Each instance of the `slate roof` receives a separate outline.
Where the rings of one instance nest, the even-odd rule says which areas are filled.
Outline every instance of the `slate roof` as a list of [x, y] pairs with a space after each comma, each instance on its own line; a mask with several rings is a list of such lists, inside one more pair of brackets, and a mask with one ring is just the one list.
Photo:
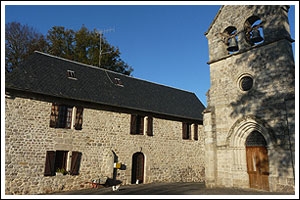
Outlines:
[[[202, 112], [205, 108], [195, 94], [193, 93], [154, 83], [100, 68], [72, 61], [36, 51], [33, 55], [32, 55], [22, 64], [10, 73], [6, 73], [5, 78], [5, 85], [6, 89], [12, 89], [31, 92], [46, 95], [95, 103], [110, 106], [136, 110], [193, 120], [203, 120]], [[75, 78], [68, 78], [67, 69], [75, 72]], [[116, 78], [120, 80], [121, 85], [116, 84]]]

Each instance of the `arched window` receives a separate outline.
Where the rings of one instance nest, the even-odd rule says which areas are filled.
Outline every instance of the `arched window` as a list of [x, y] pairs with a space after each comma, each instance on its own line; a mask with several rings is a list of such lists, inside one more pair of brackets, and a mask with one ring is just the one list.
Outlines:
[[239, 50], [238, 44], [237, 29], [235, 27], [231, 26], [227, 27], [223, 33], [225, 35], [227, 35], [225, 42], [226, 45], [228, 46], [227, 49], [229, 53], [235, 52]]
[[244, 25], [244, 28], [246, 37], [246, 41], [251, 45], [259, 44], [263, 42], [264, 41], [263, 34], [262, 22], [259, 17], [255, 16], [250, 16], [246, 21]]

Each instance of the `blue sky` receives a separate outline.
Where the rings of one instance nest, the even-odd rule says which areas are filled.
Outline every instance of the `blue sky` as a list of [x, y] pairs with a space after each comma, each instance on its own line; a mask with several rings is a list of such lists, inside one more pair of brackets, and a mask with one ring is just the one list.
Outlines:
[[[37, 2], [13, 2], [7, 1], [4, 8], [1, 1], [1, 14], [5, 13], [5, 23], [2, 18], [2, 31], [4, 24], [15, 21], [24, 25], [27, 24], [44, 35], [54, 26], [63, 26], [68, 29], [78, 30], [84, 25], [90, 30], [96, 29], [103, 31], [113, 29], [113, 31], [104, 32], [104, 36], [110, 44], [120, 49], [121, 55], [121, 59], [134, 69], [132, 76], [136, 78], [160, 84], [195, 93], [202, 103], [207, 107], [206, 94], [210, 86], [208, 47], [208, 42], [204, 34], [208, 29], [219, 9], [221, 4], [227, 4], [227, 2], [203, 2], [199, 1], [185, 2], [113, 2], [101, 2], [97, 1], [93, 2], [53, 2], [49, 1]], [[291, 29], [291, 36], [295, 40], [295, 6], [291, 6], [289, 13]], [[284, 2], [283, 4], [296, 5], [298, 10], [298, 2]], [[246, 2], [249, 4], [255, 4], [252, 2]]]

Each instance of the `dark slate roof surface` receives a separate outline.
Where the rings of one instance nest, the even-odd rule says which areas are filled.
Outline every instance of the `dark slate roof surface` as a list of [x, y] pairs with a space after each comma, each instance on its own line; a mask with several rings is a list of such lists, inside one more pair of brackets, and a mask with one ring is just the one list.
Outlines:
[[[176, 117], [197, 120], [202, 120], [202, 112], [205, 108], [194, 93], [189, 92], [158, 84], [142, 80], [118, 73], [100, 68], [88, 65], [53, 56], [36, 51], [33, 55], [32, 55], [21, 65], [10, 73], [6, 73], [6, 88], [14, 89], [65, 98], [86, 101], [111, 106], [137, 110]], [[71, 70], [75, 72], [76, 79], [68, 78], [67, 74], [67, 70]], [[116, 85], [115, 78], [121, 79], [122, 86]]]

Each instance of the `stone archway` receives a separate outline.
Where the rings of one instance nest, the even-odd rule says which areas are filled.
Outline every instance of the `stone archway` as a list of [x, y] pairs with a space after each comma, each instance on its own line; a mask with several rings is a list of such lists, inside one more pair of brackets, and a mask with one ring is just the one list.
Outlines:
[[131, 182], [132, 184], [139, 183], [144, 183], [144, 154], [140, 152], [136, 152], [138, 153], [133, 154], [132, 159], [132, 175]]
[[[243, 183], [244, 183], [244, 187], [251, 187], [250, 181], [248, 173], [247, 155], [246, 146], [247, 138], [253, 133], [259, 133], [264, 138], [265, 144], [265, 150], [272, 146], [272, 141], [271, 134], [267, 131], [269, 130], [266, 125], [259, 120], [251, 116], [247, 116], [240, 119], [233, 125], [228, 134], [227, 141], [226, 141], [230, 151], [232, 153], [231, 157], [232, 157], [232, 174], [239, 174], [242, 180], [238, 180]], [[267, 154], [266, 156], [268, 156], [268, 152]]]

